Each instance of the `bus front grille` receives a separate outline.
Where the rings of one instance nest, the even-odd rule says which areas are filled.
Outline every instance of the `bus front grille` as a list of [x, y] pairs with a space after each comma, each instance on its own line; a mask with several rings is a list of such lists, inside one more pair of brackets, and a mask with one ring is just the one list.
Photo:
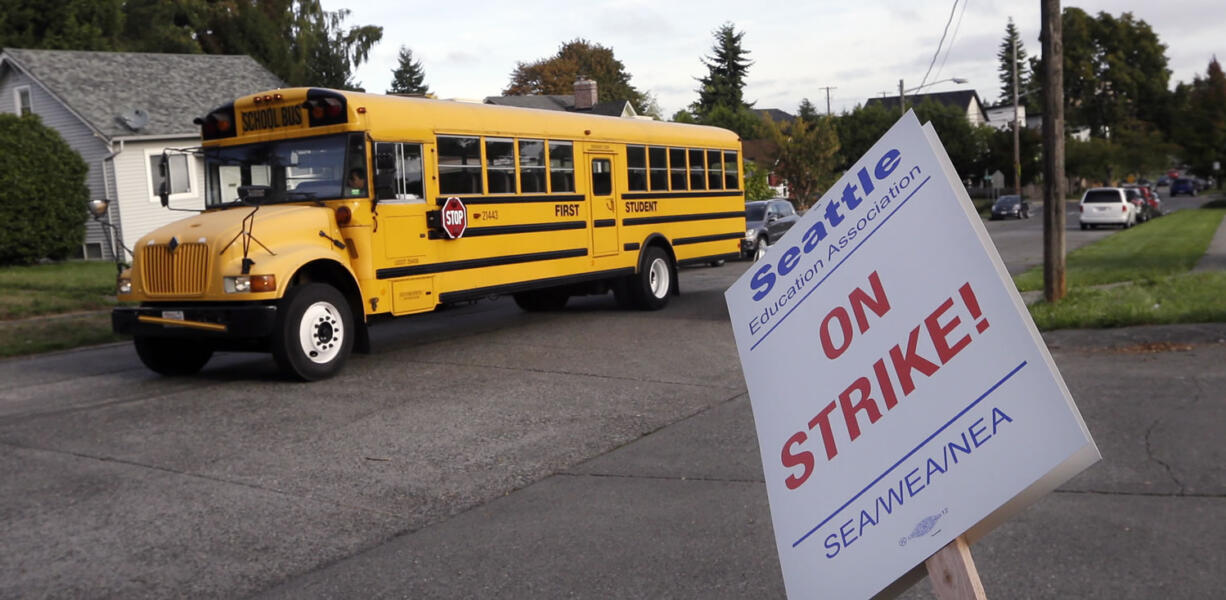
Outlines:
[[142, 277], [145, 293], [151, 296], [198, 296], [204, 293], [207, 283], [208, 252], [206, 244], [194, 243], [183, 243], [172, 248], [166, 244], [150, 245], [141, 248]]

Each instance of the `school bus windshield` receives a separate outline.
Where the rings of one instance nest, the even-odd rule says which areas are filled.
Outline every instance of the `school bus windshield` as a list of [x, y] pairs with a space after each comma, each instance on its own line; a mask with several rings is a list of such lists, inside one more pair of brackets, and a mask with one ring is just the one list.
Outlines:
[[206, 172], [206, 207], [216, 207], [241, 201], [243, 195], [257, 196], [249, 192], [254, 188], [261, 191], [262, 203], [288, 202], [363, 197], [368, 196], [365, 141], [363, 134], [339, 134], [334, 135], [282, 140], [225, 147], [209, 147], [204, 149]]

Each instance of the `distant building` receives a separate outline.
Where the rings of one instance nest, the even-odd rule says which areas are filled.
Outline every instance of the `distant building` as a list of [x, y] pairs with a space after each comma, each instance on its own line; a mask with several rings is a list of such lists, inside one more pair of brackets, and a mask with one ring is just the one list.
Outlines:
[[[0, 51], [0, 111], [19, 114], [36, 113], [44, 124], [56, 130], [89, 166], [87, 182], [92, 198], [110, 200], [109, 219], [121, 232], [118, 240], [96, 223], [87, 220], [86, 238], [80, 254], [87, 258], [112, 258], [115, 241], [130, 247], [145, 233], [188, 214], [163, 209], [157, 194], [161, 179], [157, 163], [165, 149], [200, 146], [199, 129], [192, 121], [219, 105], [243, 95], [284, 86], [283, 82], [249, 56], [35, 50], [6, 48]], [[198, 157], [180, 153], [171, 155], [171, 206], [185, 208], [203, 208], [203, 161]]]
[[[1014, 119], [1014, 108], [1012, 104], [991, 107], [986, 109], [987, 124], [999, 130], [1006, 131], [1011, 131], [1011, 127]], [[1024, 105], [1017, 106], [1017, 117], [1024, 127], [1028, 127], [1026, 109]]]
[[528, 95], [492, 96], [484, 98], [484, 103], [501, 106], [584, 113], [627, 118], [652, 118], [639, 116], [631, 103], [627, 100], [597, 102], [597, 84], [594, 80], [582, 79], [575, 82], [574, 87], [575, 93], [571, 95]]
[[790, 123], [796, 119], [795, 116], [780, 109], [770, 108], [772, 109], [750, 109], [759, 116], [768, 117], [772, 120], [771, 121], [777, 124]]
[[[983, 104], [974, 90], [959, 90], [957, 91], [915, 94], [907, 94], [906, 99], [908, 106], [915, 106], [929, 100], [948, 106], [953, 106], [966, 112], [968, 122], [973, 126], [983, 125], [989, 123]], [[899, 98], [895, 96], [887, 96], [883, 98], [869, 98], [865, 105], [882, 105], [897, 112], [899, 105]]]

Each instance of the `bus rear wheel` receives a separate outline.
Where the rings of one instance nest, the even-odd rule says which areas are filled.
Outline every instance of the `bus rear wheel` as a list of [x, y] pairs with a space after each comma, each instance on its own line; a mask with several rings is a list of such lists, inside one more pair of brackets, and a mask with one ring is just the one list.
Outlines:
[[274, 358], [282, 372], [288, 377], [306, 381], [321, 380], [332, 376], [340, 370], [352, 350], [355, 334], [350, 308], [344, 296], [332, 286], [320, 283], [310, 283], [291, 288], [278, 306], [278, 321], [271, 344]]
[[135, 349], [142, 363], [151, 370], [162, 375], [171, 376], [183, 376], [195, 374], [209, 361], [213, 353], [213, 347], [200, 340], [138, 336], [133, 339]]
[[635, 308], [642, 310], [659, 310], [666, 306], [675, 287], [675, 274], [672, 263], [665, 251], [657, 246], [646, 248], [643, 257], [642, 267], [638, 273], [629, 277], [626, 283], [630, 304]]

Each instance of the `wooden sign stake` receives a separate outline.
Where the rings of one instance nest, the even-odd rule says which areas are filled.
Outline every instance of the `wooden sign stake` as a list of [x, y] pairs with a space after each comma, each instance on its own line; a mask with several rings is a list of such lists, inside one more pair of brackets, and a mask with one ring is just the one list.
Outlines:
[[940, 600], [986, 600], [986, 596], [968, 545], [963, 537], [959, 536], [924, 562], [936, 597]]

